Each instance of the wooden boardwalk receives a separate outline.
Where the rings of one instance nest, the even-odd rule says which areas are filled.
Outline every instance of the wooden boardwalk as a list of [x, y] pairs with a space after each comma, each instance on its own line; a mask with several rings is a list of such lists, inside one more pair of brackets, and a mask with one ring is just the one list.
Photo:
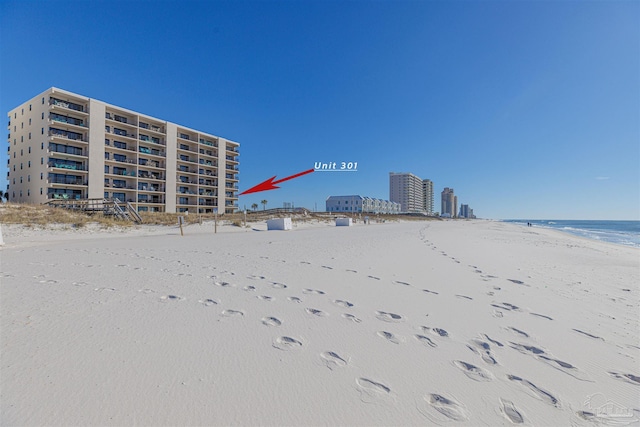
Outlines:
[[75, 199], [66, 199], [62, 198], [51, 200], [45, 203], [50, 206], [80, 211], [91, 214], [100, 212], [106, 216], [113, 216], [120, 219], [141, 223], [142, 219], [133, 206], [128, 202], [121, 201], [117, 198]]

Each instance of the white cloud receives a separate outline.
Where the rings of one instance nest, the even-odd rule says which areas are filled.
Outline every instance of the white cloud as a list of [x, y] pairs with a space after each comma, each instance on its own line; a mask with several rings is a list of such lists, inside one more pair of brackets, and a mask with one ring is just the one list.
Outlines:
[[608, 180], [611, 178], [607, 176], [598, 176], [594, 179], [599, 180]]

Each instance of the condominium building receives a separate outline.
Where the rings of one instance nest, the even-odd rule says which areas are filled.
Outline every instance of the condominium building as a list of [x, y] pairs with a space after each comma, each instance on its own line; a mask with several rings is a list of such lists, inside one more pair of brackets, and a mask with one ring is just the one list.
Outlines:
[[459, 217], [462, 218], [473, 219], [477, 218], [475, 216], [472, 208], [470, 208], [468, 204], [461, 204], [459, 213]]
[[427, 178], [422, 181], [423, 191], [423, 209], [426, 214], [430, 216], [434, 215], [434, 203], [433, 182]]
[[54, 198], [115, 198], [129, 202], [139, 211], [171, 212], [230, 213], [237, 209], [239, 143], [216, 136], [56, 88], [51, 88], [8, 112], [8, 186], [9, 200], [26, 203], [42, 203]]
[[457, 196], [454, 195], [454, 189], [445, 187], [441, 194], [441, 216], [446, 217], [455, 217], [457, 212]]
[[410, 173], [400, 173], [390, 172], [390, 201], [401, 204], [401, 211], [405, 213], [411, 213], [424, 212], [424, 200], [423, 183], [422, 179]]
[[326, 211], [336, 213], [367, 213], [398, 214], [401, 210], [400, 204], [385, 200], [356, 195], [348, 195], [346, 196], [331, 196], [326, 199]]

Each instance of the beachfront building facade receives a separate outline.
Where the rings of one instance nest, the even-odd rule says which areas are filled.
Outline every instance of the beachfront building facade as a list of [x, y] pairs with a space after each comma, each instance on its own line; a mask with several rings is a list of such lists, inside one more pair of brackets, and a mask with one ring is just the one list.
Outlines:
[[422, 181], [423, 195], [423, 210], [426, 215], [430, 216], [434, 216], [434, 201], [433, 182], [427, 178]]
[[333, 213], [363, 213], [386, 214], [397, 214], [401, 212], [401, 208], [400, 204], [385, 200], [356, 195], [348, 195], [346, 196], [331, 196], [326, 199], [326, 211]]
[[456, 217], [457, 209], [457, 197], [454, 193], [454, 189], [446, 187], [441, 193], [441, 217], [447, 217], [452, 218]]
[[129, 202], [139, 211], [171, 212], [232, 213], [238, 209], [239, 144], [217, 136], [56, 88], [51, 88], [8, 112], [8, 187], [9, 200], [25, 203], [43, 203], [52, 199], [116, 198]]
[[461, 204], [460, 206], [459, 217], [462, 218], [473, 219], [477, 218], [475, 216], [472, 208], [470, 208], [468, 204]]
[[423, 180], [414, 174], [408, 173], [402, 173], [390, 172], [389, 180], [390, 196], [390, 201], [401, 204], [401, 211], [404, 213], [424, 213], [424, 199]]

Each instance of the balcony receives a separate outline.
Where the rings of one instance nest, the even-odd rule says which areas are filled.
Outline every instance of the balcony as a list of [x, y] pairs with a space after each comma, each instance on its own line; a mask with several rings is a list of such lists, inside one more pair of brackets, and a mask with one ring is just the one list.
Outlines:
[[64, 116], [53, 113], [51, 113], [49, 118], [51, 123], [55, 123], [56, 122], [79, 127], [86, 128], [86, 126], [82, 120], [67, 116]]
[[77, 171], [86, 171], [86, 169], [83, 164], [76, 164], [69, 162], [65, 162], [64, 160], [56, 161], [54, 158], [53, 161], [48, 162], [48, 167], [51, 168], [56, 168]]
[[86, 113], [85, 109], [82, 105], [67, 101], [51, 97], [49, 101], [49, 105], [52, 106], [64, 108], [72, 110], [83, 113]]
[[48, 178], [46, 182], [52, 184], [75, 185], [88, 185], [88, 181], [82, 177], [66, 176], [64, 177]]
[[83, 135], [81, 134], [64, 130], [55, 128], [50, 128], [48, 134], [51, 138], [59, 138], [72, 140], [76, 141], [85, 142]]

